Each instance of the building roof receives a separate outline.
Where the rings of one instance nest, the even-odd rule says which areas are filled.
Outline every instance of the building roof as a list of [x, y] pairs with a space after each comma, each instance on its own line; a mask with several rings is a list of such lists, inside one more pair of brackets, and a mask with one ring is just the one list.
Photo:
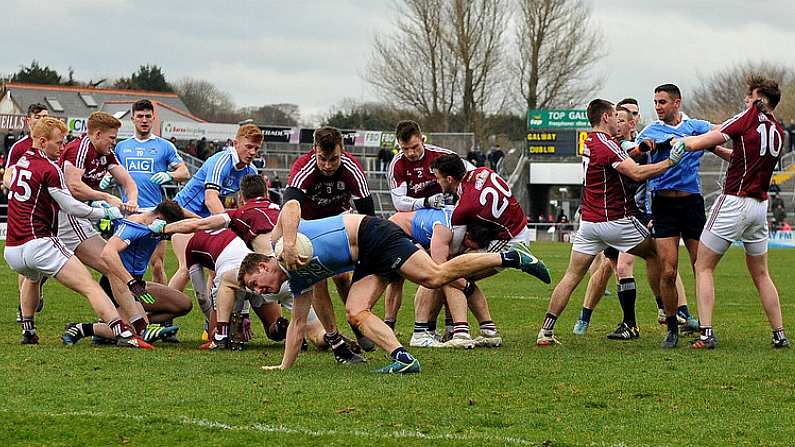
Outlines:
[[[150, 99], [158, 110], [158, 114], [173, 119], [205, 122], [190, 113], [180, 98], [174, 93], [137, 90], [127, 90], [36, 84], [17, 83], [9, 82], [2, 86], [0, 98], [13, 102], [14, 113], [26, 113], [28, 106], [34, 103], [42, 103], [48, 106], [52, 115], [67, 117], [88, 117], [91, 113], [99, 110], [114, 113], [120, 111], [121, 106], [129, 108], [132, 103], [141, 99]], [[10, 104], [5, 104], [4, 109], [8, 109]]]

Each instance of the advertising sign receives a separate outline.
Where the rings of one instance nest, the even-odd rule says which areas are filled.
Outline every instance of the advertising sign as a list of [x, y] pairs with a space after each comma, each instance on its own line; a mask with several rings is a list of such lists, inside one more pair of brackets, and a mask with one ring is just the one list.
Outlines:
[[572, 129], [589, 128], [590, 126], [585, 109], [530, 109], [528, 112], [528, 129]]

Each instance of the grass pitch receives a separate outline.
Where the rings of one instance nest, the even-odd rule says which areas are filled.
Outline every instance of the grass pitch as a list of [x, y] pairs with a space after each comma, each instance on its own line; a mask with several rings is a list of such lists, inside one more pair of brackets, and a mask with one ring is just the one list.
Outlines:
[[[0, 437], [3, 445], [299, 445], [385, 446], [510, 445], [564, 446], [569, 445], [792, 445], [795, 439], [795, 353], [770, 348], [770, 331], [739, 250], [733, 248], [717, 271], [715, 326], [722, 343], [716, 351], [695, 352], [683, 347], [667, 352], [658, 347], [664, 332], [656, 323], [655, 305], [638, 262], [640, 341], [612, 342], [604, 337], [621, 318], [614, 292], [595, 310], [588, 336], [580, 339], [570, 334], [584, 295], [583, 283], [557, 325], [562, 347], [539, 349], [533, 345], [552, 288], [567, 266], [570, 245], [537, 243], [534, 250], [553, 270], [553, 285], [548, 286], [513, 270], [481, 283], [506, 344], [501, 348], [466, 351], [411, 349], [423, 364], [421, 375], [383, 377], [370, 371], [386, 363], [383, 353], [370, 354], [367, 366], [338, 367], [328, 352], [303, 352], [293, 370], [264, 372], [260, 367], [280, 362], [282, 345], [265, 341], [262, 328], [255, 323], [255, 342], [244, 352], [198, 352], [201, 318], [198, 309], [179, 321], [181, 343], [147, 351], [91, 346], [87, 339], [68, 349], [59, 341], [65, 322], [92, 318], [88, 303], [51, 281], [46, 287], [46, 306], [36, 320], [42, 343], [38, 346], [19, 346], [20, 327], [13, 322], [17, 300], [16, 276], [6, 265], [0, 269]], [[770, 252], [771, 271], [781, 294], [785, 324], [795, 336], [792, 277], [795, 252], [778, 250]], [[405, 344], [411, 334], [413, 289], [407, 289], [397, 327]], [[685, 260], [681, 265], [692, 302], [693, 281]], [[342, 305], [335, 302], [339, 322], [344, 321]]]

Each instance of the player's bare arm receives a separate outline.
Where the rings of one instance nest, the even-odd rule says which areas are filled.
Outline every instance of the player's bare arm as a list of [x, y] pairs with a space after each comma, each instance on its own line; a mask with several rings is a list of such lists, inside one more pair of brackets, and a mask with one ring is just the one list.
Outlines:
[[224, 213], [223, 213], [210, 216], [206, 218], [192, 219], [186, 219], [166, 225], [163, 230], [163, 233], [168, 234], [178, 233], [185, 234], [190, 234], [198, 231], [219, 229], [227, 226], [230, 218]]
[[120, 199], [108, 193], [92, 189], [82, 181], [82, 177], [84, 170], [76, 167], [67, 161], [64, 165], [64, 177], [68, 188], [71, 193], [77, 200], [86, 201], [105, 201], [112, 206], [121, 208], [123, 204]]
[[111, 274], [112, 274], [125, 284], [134, 279], [131, 275], [124, 266], [119, 254], [121, 252], [127, 249], [128, 245], [120, 238], [116, 236], [112, 236], [107, 242], [102, 251], [102, 258], [105, 262]]
[[122, 208], [128, 212], [134, 212], [137, 208], [138, 190], [135, 182], [124, 167], [119, 165], [115, 165], [108, 170], [115, 180], [124, 191], [127, 197], [127, 201]]
[[169, 173], [171, 176], [173, 181], [180, 183], [189, 180], [191, 176], [186, 164], [183, 162], [176, 165], [175, 169]]
[[666, 171], [670, 167], [675, 165], [675, 163], [669, 159], [664, 160], [654, 164], [640, 165], [631, 158], [627, 158], [620, 163], [616, 168], [617, 171], [635, 181], [642, 181], [659, 175]]
[[211, 214], [219, 214], [223, 213], [225, 209], [221, 201], [219, 191], [215, 189], [207, 188], [209, 189], [205, 189], [205, 204]]
[[292, 315], [287, 331], [287, 336], [285, 342], [285, 348], [283, 358], [281, 364], [277, 367], [271, 367], [265, 369], [287, 369], [293, 365], [299, 353], [306, 329], [306, 324], [312, 299], [312, 292], [308, 291], [303, 293], [294, 299]]
[[[300, 259], [296, 245], [296, 240], [300, 221], [301, 209], [299, 202], [296, 200], [290, 200], [282, 207], [276, 227], [272, 233], [272, 238], [282, 238], [283, 242], [282, 260], [288, 270], [295, 270], [306, 264], [307, 259]], [[273, 234], [278, 232], [282, 233], [277, 236]]]

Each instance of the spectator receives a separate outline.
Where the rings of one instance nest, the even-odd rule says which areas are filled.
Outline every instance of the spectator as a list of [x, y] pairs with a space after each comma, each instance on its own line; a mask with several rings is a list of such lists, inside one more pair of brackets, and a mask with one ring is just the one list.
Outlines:
[[274, 172], [274, 176], [271, 182], [271, 187], [278, 192], [280, 192], [283, 187], [283, 186], [280, 180], [278, 173]]
[[781, 226], [780, 231], [789, 232], [791, 231], [791, 227], [786, 220], [782, 222]]
[[790, 140], [790, 147], [792, 152], [795, 152], [795, 119], [791, 119], [788, 128]]
[[388, 166], [391, 161], [393, 157], [393, 153], [385, 147], [382, 146], [378, 154], [378, 159], [379, 163], [378, 170], [381, 171], [386, 171]]
[[9, 131], [9, 133], [5, 135], [4, 144], [4, 152], [7, 153], [16, 141], [16, 139], [17, 139], [13, 133]]
[[199, 141], [196, 146], [196, 151], [197, 155], [200, 159], [205, 160], [209, 157], [208, 150], [208, 143], [206, 137], [202, 137]]
[[186, 152], [190, 155], [196, 157], [198, 157], [197, 148], [196, 142], [193, 140], [189, 140], [188, 144], [186, 148]]
[[176, 137], [171, 136], [173, 137], [170, 140], [170, 141], [175, 147], [179, 147], [178, 144]]
[[474, 145], [467, 155], [467, 160], [475, 166], [478, 167], [485, 167], [485, 157], [481, 151]]
[[783, 200], [777, 192], [773, 192], [770, 198], [770, 207], [773, 211], [774, 210], [779, 207], [784, 208], [785, 205]]
[[283, 187], [278, 174], [274, 172], [273, 178], [271, 179], [268, 190], [268, 196], [270, 201], [277, 204], [281, 205], [282, 199], [282, 193], [281, 191]]
[[773, 178], [769, 187], [769, 192], [772, 194], [776, 194], [780, 193], [781, 190], [776, 181], [775, 178]]
[[502, 168], [504, 160], [505, 155], [501, 148], [499, 144], [497, 144], [491, 148], [488, 157], [489, 164], [492, 170], [494, 170], [498, 175], [502, 175]]
[[773, 210], [773, 215], [774, 221], [776, 225], [776, 228], [779, 228], [782, 223], [786, 220], [787, 214], [785, 210], [782, 202], [781, 204], [777, 204]]

